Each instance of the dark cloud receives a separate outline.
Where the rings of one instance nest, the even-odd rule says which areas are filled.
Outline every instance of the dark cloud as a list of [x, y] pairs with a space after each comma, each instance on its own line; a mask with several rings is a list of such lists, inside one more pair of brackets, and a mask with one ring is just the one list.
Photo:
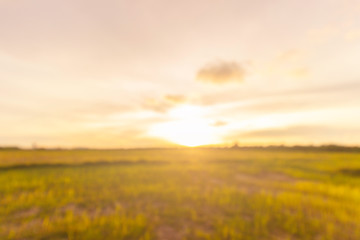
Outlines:
[[217, 61], [218, 62], [210, 63], [206, 65], [198, 71], [197, 76], [197, 80], [218, 84], [222, 84], [228, 82], [240, 82], [244, 81], [246, 74], [245, 68], [241, 65], [235, 62]]

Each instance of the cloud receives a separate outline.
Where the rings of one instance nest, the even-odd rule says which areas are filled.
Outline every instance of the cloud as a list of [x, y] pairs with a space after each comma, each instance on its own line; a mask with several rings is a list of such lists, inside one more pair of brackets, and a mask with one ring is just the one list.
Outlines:
[[27, 143], [31, 143], [35, 138], [41, 146], [45, 143], [47, 144], [44, 146], [54, 146], [77, 147], [88, 146], [86, 147], [107, 148], [132, 148], [141, 146], [142, 147], [147, 147], [151, 148], [156, 147], [171, 147], [176, 145], [165, 140], [153, 137], [147, 135], [146, 130], [141, 127], [140, 128], [129, 125], [127, 128], [111, 127], [106, 127], [95, 129], [84, 130], [78, 133], [74, 133], [64, 134], [60, 137], [57, 135], [51, 136], [47, 139], [40, 138], [36, 136], [29, 139]]
[[360, 39], [360, 29], [355, 29], [348, 31], [345, 35], [345, 39], [348, 41], [355, 41], [359, 39]]
[[274, 137], [282, 137], [303, 136], [311, 136], [322, 135], [325, 133], [332, 133], [339, 134], [339, 132], [327, 127], [319, 126], [290, 126], [292, 127], [282, 128], [276, 128], [257, 130], [249, 132], [244, 133], [242, 136], [251, 138], [252, 137], [259, 137], [263, 138]]
[[304, 58], [304, 54], [305, 55], [303, 51], [299, 49], [290, 49], [286, 51], [285, 51], [278, 55], [274, 61], [275, 61], [279, 64], [283, 64], [285, 62], [294, 61], [298, 61]]
[[246, 75], [246, 72], [243, 66], [235, 62], [218, 61], [216, 62], [210, 63], [206, 65], [198, 71], [197, 76], [197, 80], [218, 84], [221, 84], [229, 82], [243, 82]]
[[185, 103], [187, 100], [186, 96], [182, 95], [174, 95], [168, 94], [170, 95], [166, 95], [159, 99], [153, 98], [146, 99], [146, 100], [143, 104], [143, 108], [151, 110], [157, 112], [164, 113], [166, 112], [177, 105]]
[[231, 107], [224, 111], [223, 114], [227, 113], [227, 114], [231, 115], [235, 112], [239, 112], [245, 114], [245, 113], [250, 114], [260, 114], [283, 113], [288, 113], [302, 111], [311, 109], [315, 109], [323, 107], [323, 104], [319, 103], [314, 103], [312, 98], [305, 99], [303, 98], [294, 98], [290, 99], [287, 97], [282, 97], [274, 100], [270, 99], [266, 99], [258, 101], [242, 104], [239, 106]]
[[309, 74], [309, 70], [305, 67], [302, 67], [294, 69], [289, 72], [289, 75], [297, 78], [307, 77]]
[[221, 127], [227, 125], [227, 122], [223, 121], [217, 121], [213, 123], [212, 126], [217, 127]]
[[308, 53], [302, 49], [288, 49], [290, 50], [284, 51], [279, 54], [266, 65], [262, 73], [267, 77], [280, 78], [304, 78], [309, 76], [309, 70], [307, 66], [306, 61], [308, 57]]
[[345, 143], [350, 144], [357, 143], [354, 134], [358, 134], [360, 130], [359, 128], [341, 128], [333, 126], [307, 125], [300, 125], [296, 126], [292, 126], [281, 128], [275, 128], [263, 129], [245, 132], [239, 132], [231, 134], [225, 138], [230, 141], [238, 140], [244, 142], [271, 143], [286, 143], [290, 144], [297, 143], [305, 143], [309, 144], [320, 143]]
[[315, 44], [324, 44], [332, 40], [337, 36], [338, 36], [340, 30], [338, 26], [332, 25], [328, 25], [320, 28], [311, 29], [308, 33], [309, 39]]
[[186, 101], [186, 97], [183, 95], [167, 95], [163, 97], [165, 98], [164, 99], [169, 102], [176, 104], [184, 103]]

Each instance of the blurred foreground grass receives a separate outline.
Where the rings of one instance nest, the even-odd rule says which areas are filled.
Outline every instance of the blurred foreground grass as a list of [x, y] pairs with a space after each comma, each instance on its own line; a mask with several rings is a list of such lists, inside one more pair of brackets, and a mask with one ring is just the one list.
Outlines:
[[276, 239], [280, 240], [301, 239], [332, 240], [330, 239], [355, 240], [360, 239], [360, 153], [255, 151], [195, 149], [174, 150], [60, 151], [0, 151], [0, 239], [127, 239], [157, 239], [161, 240], [202, 239]]

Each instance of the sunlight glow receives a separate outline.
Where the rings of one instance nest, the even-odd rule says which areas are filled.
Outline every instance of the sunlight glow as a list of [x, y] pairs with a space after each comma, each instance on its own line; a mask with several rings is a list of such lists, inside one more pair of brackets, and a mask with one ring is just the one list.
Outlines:
[[169, 112], [169, 116], [175, 120], [169, 122], [157, 124], [152, 127], [149, 131], [149, 135], [162, 138], [167, 140], [184, 146], [193, 147], [202, 145], [215, 144], [219, 142], [218, 138], [216, 136], [216, 129], [212, 126], [210, 121], [203, 117], [205, 110], [204, 108], [193, 106], [181, 106], [176, 108]]

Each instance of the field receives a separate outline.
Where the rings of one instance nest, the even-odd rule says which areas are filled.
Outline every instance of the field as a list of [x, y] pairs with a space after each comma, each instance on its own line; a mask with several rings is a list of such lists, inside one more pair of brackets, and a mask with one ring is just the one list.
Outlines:
[[286, 240], [301, 239], [330, 240], [334, 239], [349, 240], [360, 240], [360, 153], [281, 151], [265, 151], [225, 149], [221, 150], [209, 149], [173, 149], [171, 150], [131, 150], [97, 151], [93, 150], [71, 151], [0, 151], [0, 239], [15, 239], [20, 240], [35, 239], [68, 240], [83, 239], [130, 239], [153, 239], [164, 240], [203, 239]]

